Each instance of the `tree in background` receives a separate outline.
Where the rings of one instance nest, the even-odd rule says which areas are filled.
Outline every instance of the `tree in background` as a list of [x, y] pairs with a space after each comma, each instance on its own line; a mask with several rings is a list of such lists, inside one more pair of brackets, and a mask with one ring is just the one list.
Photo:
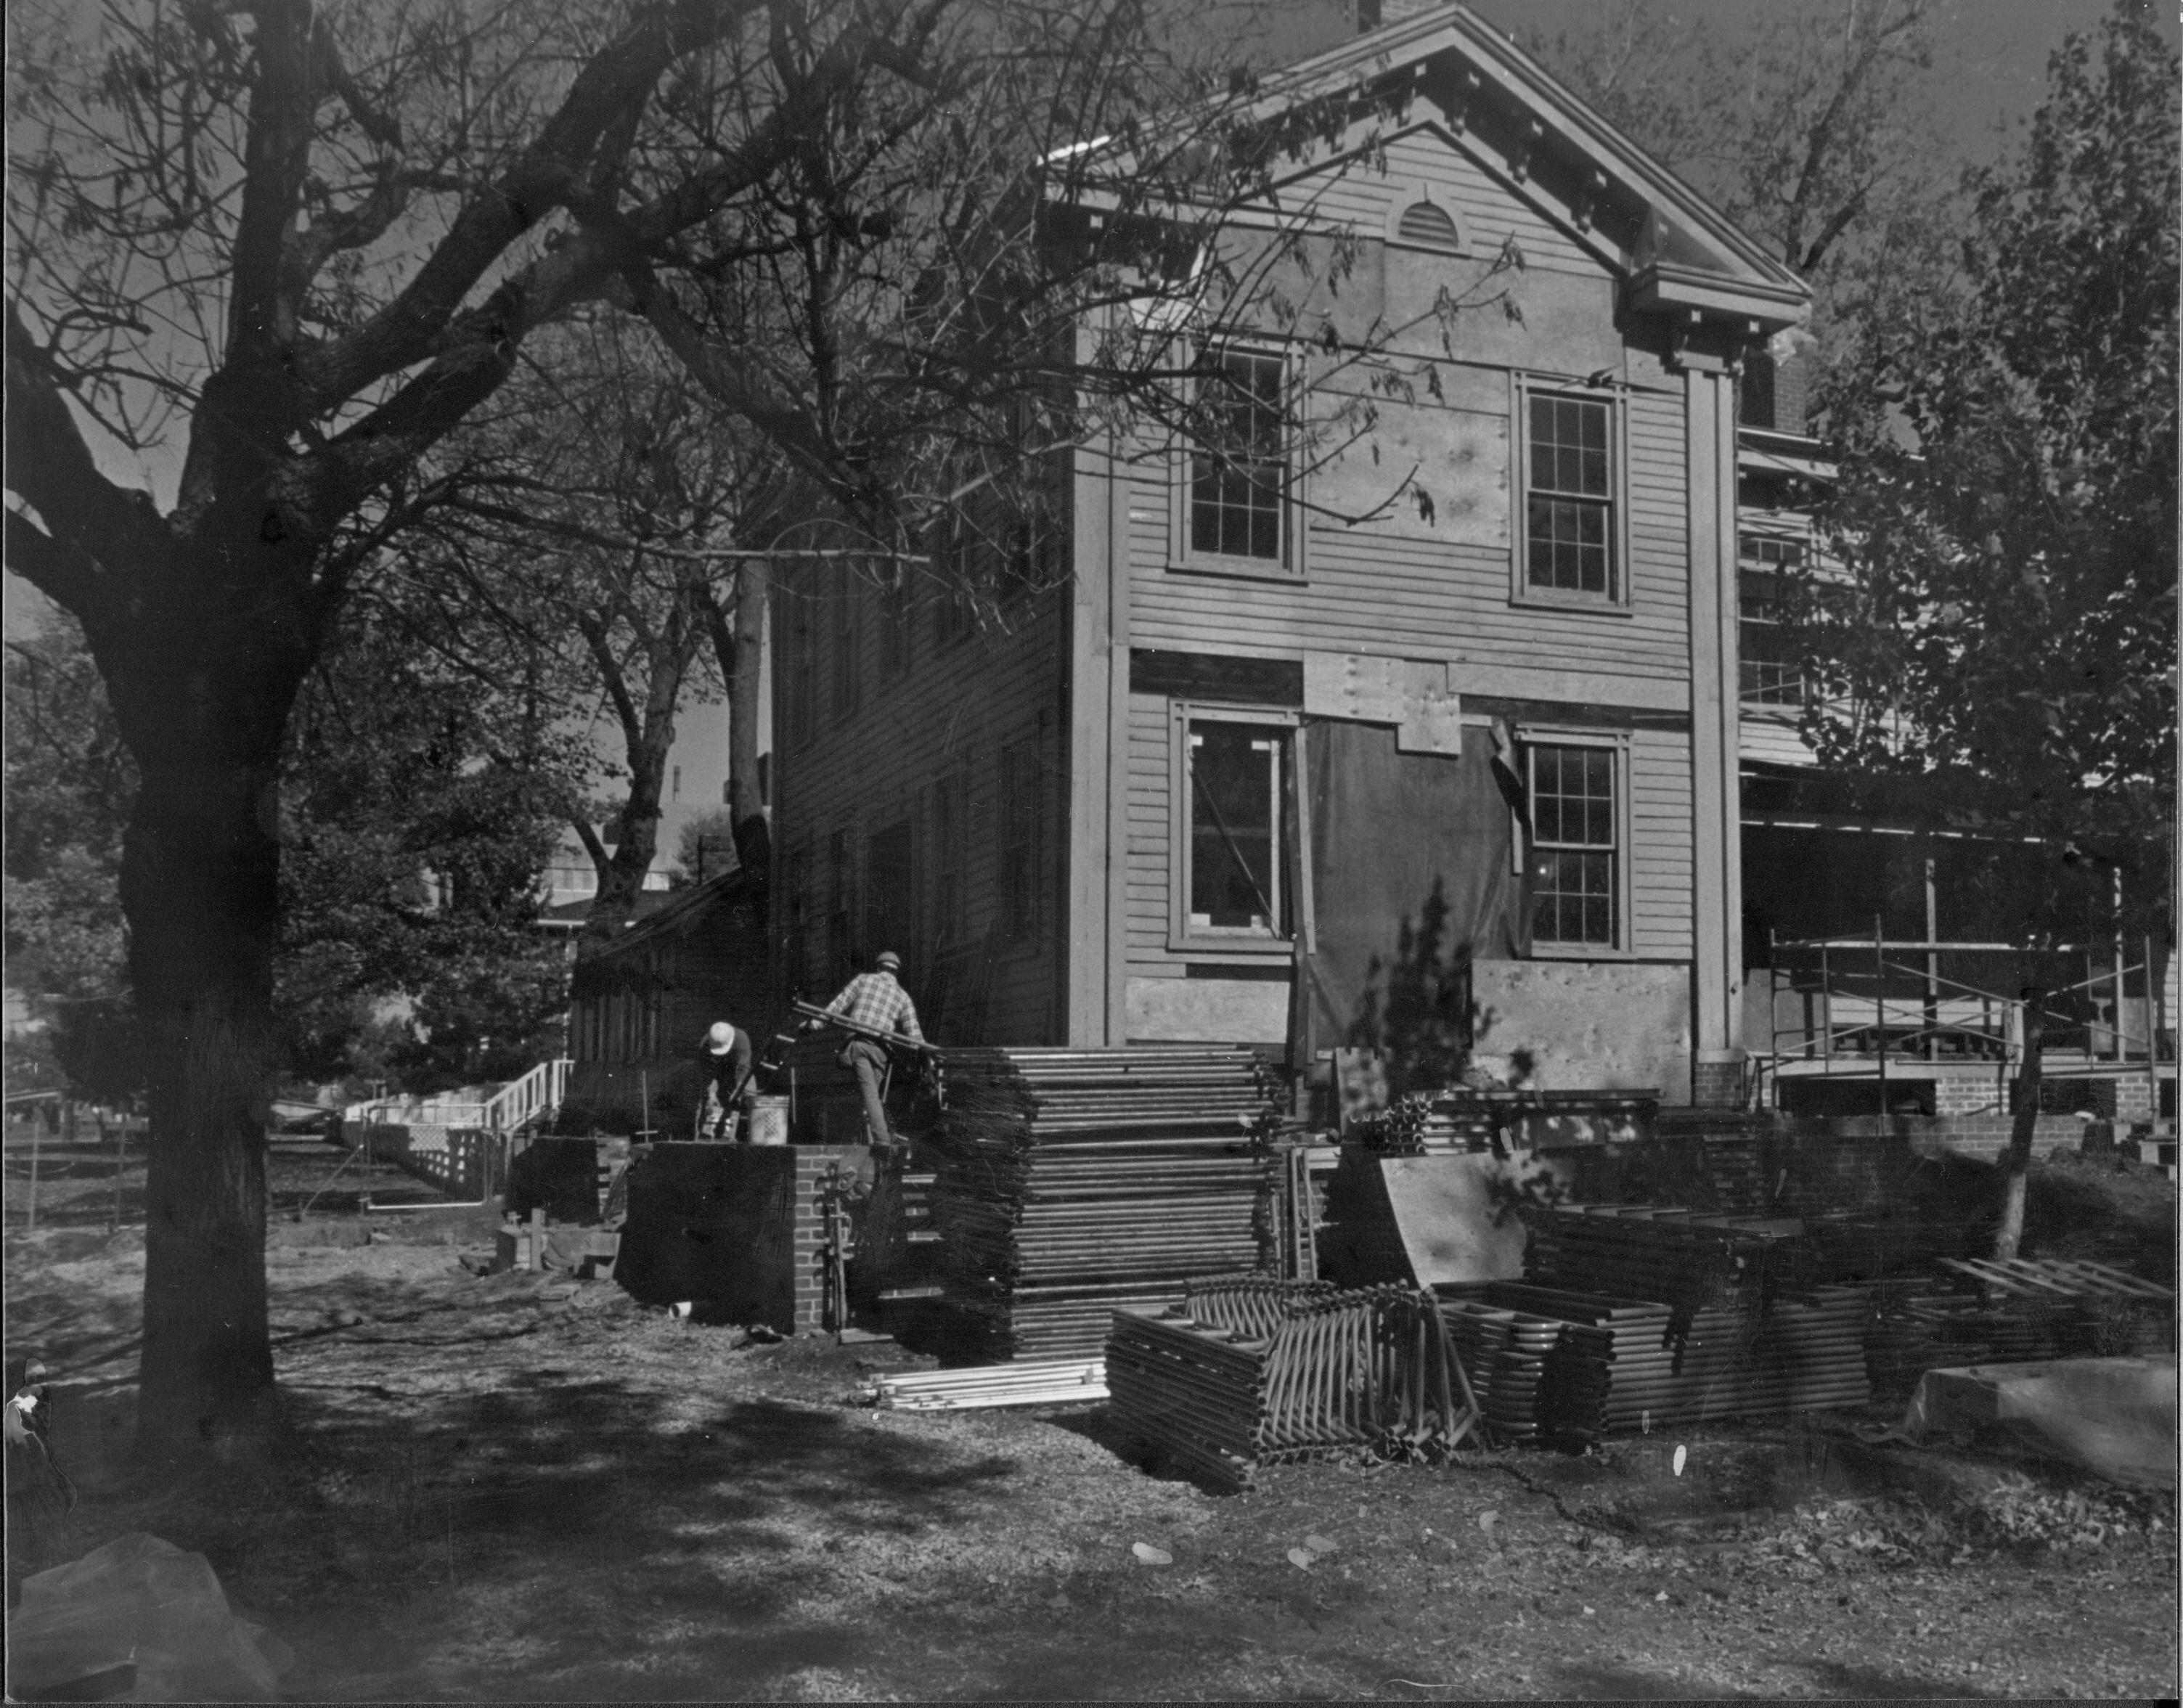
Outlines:
[[76, 1093], [106, 1101], [125, 1102], [145, 1087], [141, 1054], [131, 1047], [125, 930], [118, 891], [123, 832], [136, 775], [94, 667], [70, 618], [57, 616], [35, 633], [7, 642], [4, 658], [7, 832], [4, 846], [4, 944], [9, 985], [24, 995], [53, 1060]]
[[1951, 155], [1919, 98], [1931, 65], [1930, 0], [1836, 0], [1819, 7], [1758, 10], [1747, 31], [1724, 41], [1710, 25], [1678, 19], [1653, 0], [1616, 0], [1588, 30], [1528, 37], [1524, 44], [1607, 119], [1714, 201], [1814, 286], [1812, 321], [1784, 344], [1806, 349], [1817, 370], [1816, 401], [1830, 422], [1856, 389], [1849, 376], [1868, 332], [1944, 286], [1960, 217]]
[[[283, 762], [281, 810], [282, 908], [275, 973], [281, 1023], [275, 1068], [282, 1079], [389, 1079], [419, 1090], [520, 1072], [550, 1043], [549, 1024], [564, 1006], [565, 968], [536, 930], [539, 882], [577, 754], [566, 740], [511, 727], [507, 710], [485, 687], [374, 629], [369, 604], [351, 618], [352, 632], [306, 683]], [[117, 874], [136, 776], [76, 625], [60, 614], [36, 635], [8, 643], [7, 663], [7, 948], [11, 982], [28, 997], [73, 1091], [120, 1102], [144, 1090], [144, 1050], [135, 1023]]]
[[1819, 681], [1805, 731], [1827, 763], [1914, 773], [1935, 779], [1936, 809], [2119, 866], [2139, 909], [2167, 914], [2164, 850], [2173, 827], [2177, 480], [2178, 67], [2175, 51], [2141, 8], [2124, 0], [2095, 37], [2073, 36], [2051, 61], [2048, 93], [2019, 152], [1969, 177], [1975, 219], [1960, 252], [1961, 286], [1914, 318], [1877, 328], [1858, 383], [1876, 404], [1848, 425], [1839, 496], [1825, 519], [1849, 582], [1840, 596], [1812, 598], [1806, 628]]
[[791, 485], [769, 441], [712, 405], [638, 324], [589, 313], [541, 335], [490, 414], [464, 424], [438, 453], [464, 490], [412, 531], [403, 547], [403, 612], [424, 643], [490, 681], [512, 657], [540, 660], [535, 679], [551, 702], [547, 715], [571, 734], [603, 718], [616, 738], [618, 789], [608, 794], [569, 792], [562, 803], [564, 818], [593, 862], [597, 881], [584, 941], [609, 940], [629, 920], [657, 854], [670, 746], [684, 718], [716, 716], [736, 659], [739, 550], [757, 548], [784, 530]]
[[416, 1091], [514, 1077], [558, 1047], [553, 1025], [567, 1003], [562, 952], [537, 930], [542, 875], [555, 846], [563, 803], [582, 782], [590, 758], [513, 685], [481, 679], [411, 643], [408, 626], [391, 620], [377, 600], [363, 600], [344, 618], [342, 640], [307, 681], [292, 723], [281, 781], [282, 917], [275, 992], [287, 1071], [311, 1079], [387, 1079]]
[[[1847, 419], [1841, 488], [1825, 519], [1848, 584], [1807, 588], [1802, 624], [1815, 693], [1804, 732], [1825, 762], [1918, 774], [1933, 821], [2041, 843], [2060, 853], [2028, 934], [2052, 941], [2082, 929], [2064, 868], [2089, 862], [2119, 878], [2121, 917], [2099, 923], [2133, 940], [2171, 941], [2175, 812], [2178, 455], [2179, 74], [2177, 54], [2148, 7], [2122, 0], [2093, 36], [2073, 36], [2050, 61], [2047, 94], [2019, 151], [1967, 180], [1974, 217], [1961, 250], [1959, 288], [1887, 324], [1872, 325], [1856, 380], [1872, 406]], [[2015, 1250], [2036, 1108], [2038, 1028], [2026, 1023], [2025, 1087], [2009, 1152], [2001, 1251]]]

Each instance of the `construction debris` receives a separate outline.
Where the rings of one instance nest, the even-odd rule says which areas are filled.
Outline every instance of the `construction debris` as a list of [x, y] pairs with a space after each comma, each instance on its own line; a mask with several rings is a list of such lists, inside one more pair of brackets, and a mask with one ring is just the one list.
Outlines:
[[987, 1359], [1090, 1354], [1100, 1347], [1116, 1306], [1158, 1307], [1173, 1300], [1186, 1279], [1247, 1268], [1259, 1259], [1258, 1212], [1266, 1164], [1253, 1147], [1253, 1130], [1272, 1099], [1273, 1082], [1261, 1058], [1243, 1048], [1146, 1047], [1124, 1050], [992, 1049], [943, 1051], [947, 1110], [934, 1146], [940, 1160], [931, 1197], [933, 1223], [945, 1238], [944, 1279], [958, 1350]]
[[948, 1411], [1007, 1406], [1064, 1405], [1103, 1400], [1108, 1397], [1103, 1358], [1019, 1361], [997, 1365], [933, 1372], [877, 1375], [859, 1390], [861, 1399], [881, 1409], [915, 1411]]

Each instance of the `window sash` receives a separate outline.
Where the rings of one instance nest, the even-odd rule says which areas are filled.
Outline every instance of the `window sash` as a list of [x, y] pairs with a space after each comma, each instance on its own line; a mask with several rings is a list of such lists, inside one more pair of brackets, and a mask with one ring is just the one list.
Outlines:
[[1616, 405], [1609, 400], [1529, 391], [1523, 392], [1525, 426], [1524, 583], [1527, 591], [1575, 594], [1612, 602], [1620, 598], [1619, 575]]
[[1232, 349], [1217, 356], [1219, 372], [1200, 382], [1200, 429], [1190, 454], [1186, 514], [1190, 553], [1221, 557], [1281, 565], [1290, 559], [1288, 502], [1291, 475], [1286, 414], [1287, 363], [1278, 354]]
[[1614, 747], [1539, 742], [1528, 748], [1532, 838], [1532, 934], [1535, 944], [1614, 949], [1619, 946], [1621, 933], [1620, 753]]
[[1288, 904], [1283, 891], [1285, 780], [1291, 732], [1282, 728], [1213, 720], [1192, 721], [1186, 729], [1184, 762], [1186, 802], [1185, 920], [1190, 934], [1275, 939], [1286, 935]]

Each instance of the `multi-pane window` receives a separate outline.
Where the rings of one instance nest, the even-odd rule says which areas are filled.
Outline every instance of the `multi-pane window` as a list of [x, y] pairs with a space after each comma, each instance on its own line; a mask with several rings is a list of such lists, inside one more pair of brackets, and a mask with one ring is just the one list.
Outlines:
[[1803, 541], [1745, 531], [1739, 535], [1739, 696], [1747, 706], [1797, 706], [1803, 702], [1803, 681], [1794, 640], [1781, 627], [1786, 580], [1804, 568], [1806, 547]]
[[1230, 350], [1213, 358], [1213, 370], [1200, 382], [1198, 430], [1190, 463], [1188, 526], [1191, 552], [1281, 564], [1288, 558], [1286, 510], [1288, 480], [1286, 362], [1277, 354]]
[[1615, 947], [1618, 942], [1619, 830], [1615, 750], [1606, 746], [1541, 744], [1529, 747], [1532, 846], [1533, 937], [1535, 944]]
[[1286, 932], [1280, 852], [1283, 844], [1284, 778], [1290, 735], [1288, 729], [1221, 720], [1193, 720], [1188, 724], [1185, 762], [1188, 796], [1186, 874], [1186, 922], [1191, 932], [1279, 937]]
[[1608, 401], [1533, 392], [1527, 396], [1526, 581], [1530, 589], [1617, 597], [1616, 578], [1612, 405]]

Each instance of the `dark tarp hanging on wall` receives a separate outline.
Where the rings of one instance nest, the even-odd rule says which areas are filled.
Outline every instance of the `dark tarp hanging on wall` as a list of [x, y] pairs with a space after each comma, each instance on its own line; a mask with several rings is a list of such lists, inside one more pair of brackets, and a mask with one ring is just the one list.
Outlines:
[[1530, 951], [1525, 879], [1512, 868], [1512, 811], [1521, 803], [1513, 774], [1496, 763], [1493, 734], [1481, 726], [1466, 727], [1460, 755], [1397, 751], [1394, 728], [1343, 720], [1306, 720], [1303, 738], [1309, 803], [1315, 953], [1300, 956], [1295, 1036], [1299, 1064], [1327, 1047], [1389, 1044], [1420, 1031], [1468, 1030], [1468, 963], [1474, 958], [1513, 959]]

